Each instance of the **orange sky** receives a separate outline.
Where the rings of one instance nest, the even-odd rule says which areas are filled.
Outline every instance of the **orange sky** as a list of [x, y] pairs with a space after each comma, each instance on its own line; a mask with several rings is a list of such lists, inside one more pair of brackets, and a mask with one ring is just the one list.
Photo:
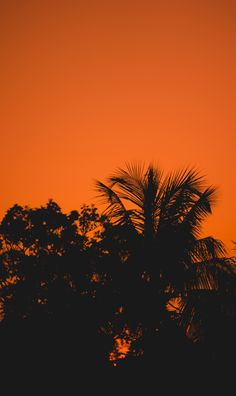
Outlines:
[[122, 166], [128, 160], [156, 160], [166, 171], [194, 164], [208, 177], [208, 181], [219, 186], [219, 201], [210, 220], [206, 223], [205, 232], [225, 241], [228, 247], [232, 247], [231, 240], [236, 238], [235, 224], [236, 205], [235, 166], [236, 114], [235, 109], [236, 71], [236, 2], [229, 0], [185, 0], [118, 0], [8, 0], [1, 2], [0, 9], [1, 74], [0, 145], [1, 182], [0, 211], [1, 215], [15, 202], [34, 206], [44, 204], [49, 197], [53, 198], [66, 210], [76, 209], [84, 202], [94, 201], [93, 178], [103, 179], [118, 166]]

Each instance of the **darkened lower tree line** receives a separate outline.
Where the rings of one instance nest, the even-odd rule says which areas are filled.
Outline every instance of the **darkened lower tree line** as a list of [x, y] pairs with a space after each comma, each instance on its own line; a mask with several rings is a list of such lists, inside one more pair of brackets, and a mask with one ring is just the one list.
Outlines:
[[[181, 364], [185, 367], [207, 367], [229, 362], [236, 352], [236, 285], [235, 258], [227, 258], [223, 244], [212, 237], [200, 238], [201, 224], [210, 213], [215, 199], [215, 188], [205, 186], [205, 180], [194, 170], [189, 169], [163, 176], [161, 172], [151, 165], [145, 169], [141, 166], [128, 165], [126, 170], [120, 169], [109, 178], [107, 185], [97, 181], [97, 191], [106, 204], [105, 210], [101, 216], [94, 206], [82, 206], [79, 211], [73, 211], [69, 214], [63, 213], [57, 203], [51, 200], [44, 206], [37, 208], [15, 205], [7, 211], [0, 224], [0, 266], [2, 317], [0, 328], [1, 360], [12, 369], [23, 365], [34, 370], [51, 369], [77, 371], [79, 366], [89, 370], [98, 368], [127, 369], [162, 368], [173, 371]], [[123, 350], [115, 347], [122, 344], [127, 354], [126, 359], [120, 359]]]

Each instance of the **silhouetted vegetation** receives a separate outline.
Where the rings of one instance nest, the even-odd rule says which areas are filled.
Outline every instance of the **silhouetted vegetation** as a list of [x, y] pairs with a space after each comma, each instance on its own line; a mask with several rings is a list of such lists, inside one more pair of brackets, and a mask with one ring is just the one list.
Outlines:
[[236, 287], [235, 258], [227, 256], [222, 242], [211, 237], [201, 237], [201, 225], [211, 211], [215, 198], [215, 188], [205, 186], [205, 181], [193, 168], [163, 176], [162, 172], [151, 165], [147, 167], [128, 165], [126, 169], [120, 169], [108, 179], [107, 183], [97, 182], [96, 186], [99, 196], [107, 206], [101, 215], [94, 205], [83, 205], [80, 210], [65, 214], [54, 200], [39, 208], [15, 205], [7, 211], [0, 224], [1, 298], [1, 319], [0, 328], [2, 360], [12, 368], [21, 367], [23, 358], [24, 370], [49, 371], [53, 368], [57, 373], [74, 372], [80, 367], [86, 370], [105, 368], [112, 370], [153, 370], [158, 374], [167, 370], [207, 369], [227, 364], [236, 351]]

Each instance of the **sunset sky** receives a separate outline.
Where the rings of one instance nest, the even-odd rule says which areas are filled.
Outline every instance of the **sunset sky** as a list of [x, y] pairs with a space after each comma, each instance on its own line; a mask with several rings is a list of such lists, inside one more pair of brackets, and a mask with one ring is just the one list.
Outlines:
[[213, 215], [206, 224], [203, 234], [209, 234], [221, 239], [231, 248], [231, 240], [236, 239], [236, 201], [235, 197], [236, 139], [236, 2], [231, 0], [119, 0], [2, 0], [0, 5], [1, 79], [0, 155], [1, 177], [0, 216], [14, 203], [36, 206], [46, 203], [49, 197], [55, 199], [64, 210], [78, 209], [83, 202], [95, 202], [94, 179], [104, 180], [117, 166], [123, 166], [128, 161], [154, 161], [165, 170], [178, 169], [188, 165], [197, 167], [207, 178], [209, 184], [216, 184], [219, 188], [218, 202]]

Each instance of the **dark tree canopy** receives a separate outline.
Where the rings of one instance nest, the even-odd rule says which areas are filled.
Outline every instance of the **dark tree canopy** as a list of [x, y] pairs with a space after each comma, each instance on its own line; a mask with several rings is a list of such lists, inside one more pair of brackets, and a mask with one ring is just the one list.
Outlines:
[[73, 371], [74, 360], [88, 370], [100, 367], [121, 370], [159, 370], [168, 372], [170, 363], [173, 368], [195, 366], [217, 365], [235, 353], [236, 293], [235, 258], [227, 257], [223, 243], [212, 236], [201, 237], [201, 228], [206, 217], [211, 214], [216, 197], [216, 188], [207, 185], [205, 180], [194, 168], [164, 175], [162, 171], [154, 166], [129, 165], [124, 169], [119, 169], [108, 179], [107, 183], [97, 182], [95, 187], [106, 206], [102, 215], [94, 205], [82, 205], [79, 210], [65, 214], [56, 202], [51, 200], [39, 208], [15, 205], [7, 211], [0, 224], [0, 270], [2, 319], [0, 325], [3, 360], [14, 356], [15, 365], [20, 364], [19, 356], [26, 356], [28, 362], [33, 361], [46, 367], [53, 366], [66, 371]]

